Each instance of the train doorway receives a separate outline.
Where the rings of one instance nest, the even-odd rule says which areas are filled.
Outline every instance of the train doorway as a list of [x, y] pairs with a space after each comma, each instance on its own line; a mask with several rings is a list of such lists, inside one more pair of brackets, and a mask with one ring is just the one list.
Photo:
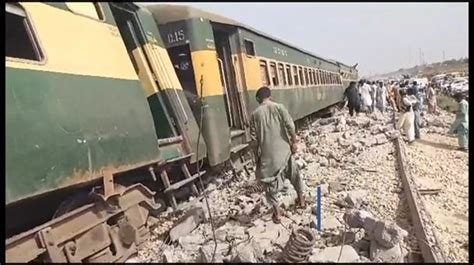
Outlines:
[[224, 90], [224, 97], [227, 111], [227, 115], [229, 126], [233, 132], [240, 131], [245, 130], [244, 111], [238, 86], [237, 82], [237, 78], [232, 59], [231, 41], [231, 37], [235, 30], [236, 29], [227, 29], [213, 24], [213, 30], [215, 46], [222, 83]]
[[196, 120], [199, 120], [198, 114], [200, 113], [201, 103], [199, 97], [198, 90], [201, 88], [196, 85], [195, 74], [192, 62], [191, 52], [189, 44], [172, 47], [168, 48], [167, 47], [167, 51], [178, 79], [180, 82], [187, 100], [195, 116]]
[[[110, 7], [125, 45], [131, 61], [141, 83], [146, 90], [155, 92], [160, 90], [159, 84], [155, 77], [150, 61], [152, 60], [143, 47], [143, 44], [146, 43], [145, 37], [140, 24], [136, 15], [133, 11], [136, 8], [132, 5], [121, 3], [111, 3]], [[155, 96], [148, 96], [148, 101], [157, 99], [159, 104], [150, 104], [150, 109], [153, 114], [155, 121], [160, 121], [160, 126], [155, 125], [156, 132], [159, 139], [170, 139], [178, 136], [183, 129], [180, 128], [179, 117], [173, 117], [173, 112], [172, 107], [165, 103], [165, 98]], [[178, 122], [172, 121], [174, 119], [178, 120]]]

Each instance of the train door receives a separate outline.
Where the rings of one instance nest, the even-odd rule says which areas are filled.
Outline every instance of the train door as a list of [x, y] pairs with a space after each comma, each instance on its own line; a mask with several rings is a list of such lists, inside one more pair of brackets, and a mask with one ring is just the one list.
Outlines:
[[[130, 57], [131, 61], [142, 84], [147, 91], [158, 91], [158, 85], [154, 78], [153, 73], [147, 61], [146, 54], [141, 45], [144, 41], [143, 36], [139, 30], [139, 25], [134, 13], [127, 8], [119, 5], [111, 4], [110, 6], [115, 18], [117, 25]], [[163, 126], [156, 130], [158, 137], [161, 139], [173, 137], [178, 135], [176, 128], [172, 126], [173, 122], [169, 113], [164, 104], [154, 104], [151, 108], [154, 115], [159, 115], [158, 120], [165, 122], [170, 126]], [[162, 109], [152, 109], [160, 107]], [[165, 127], [170, 127], [167, 131]], [[147, 92], [150, 94], [153, 92]]]
[[245, 125], [247, 122], [245, 119], [246, 109], [243, 107], [245, 102], [242, 100], [241, 93], [238, 82], [238, 77], [232, 61], [231, 36], [237, 31], [232, 28], [226, 28], [222, 26], [213, 25], [214, 40], [222, 83], [224, 90], [224, 96], [227, 109], [227, 114], [229, 125], [231, 129], [231, 135], [240, 135], [244, 133]]

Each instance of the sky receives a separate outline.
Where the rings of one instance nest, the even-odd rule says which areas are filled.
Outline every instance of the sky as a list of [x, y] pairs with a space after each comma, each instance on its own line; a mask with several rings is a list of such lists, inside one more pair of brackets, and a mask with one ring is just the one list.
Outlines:
[[468, 57], [468, 3], [302, 3], [221, 3], [184, 2], [180, 3], [166, 3], [192, 6], [210, 12], [225, 16], [281, 39], [296, 46], [322, 56], [340, 61], [348, 65], [358, 64], [359, 72], [361, 76], [380, 74], [414, 66], [420, 64], [420, 48], [423, 59], [426, 63], [438, 62], [443, 60], [443, 50], [445, 60], [455, 58]]

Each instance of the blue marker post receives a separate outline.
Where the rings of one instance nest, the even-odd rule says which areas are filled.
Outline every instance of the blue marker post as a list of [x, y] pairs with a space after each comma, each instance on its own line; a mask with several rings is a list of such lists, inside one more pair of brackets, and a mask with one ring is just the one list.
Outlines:
[[317, 206], [316, 212], [317, 216], [317, 230], [320, 232], [322, 228], [321, 225], [321, 188], [319, 185], [317, 188], [317, 203], [316, 208]]

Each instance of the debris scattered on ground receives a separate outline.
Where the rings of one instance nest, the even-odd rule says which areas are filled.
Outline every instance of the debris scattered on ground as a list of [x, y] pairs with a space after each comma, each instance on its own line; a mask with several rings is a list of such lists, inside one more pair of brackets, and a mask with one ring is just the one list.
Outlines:
[[[317, 119], [298, 132], [300, 140], [296, 162], [303, 176], [309, 202], [306, 209], [295, 209], [296, 192], [289, 182], [285, 180], [286, 189], [277, 196], [285, 212], [281, 224], [272, 223], [271, 208], [268, 204], [262, 187], [258, 187], [254, 174], [243, 173], [236, 178], [229, 173], [221, 176], [207, 186], [210, 205], [216, 228], [217, 248], [214, 262], [278, 262], [294, 228], [310, 228], [315, 237], [314, 247], [308, 258], [308, 262], [346, 262], [407, 262], [410, 251], [419, 251], [418, 243], [414, 235], [414, 229], [409, 220], [409, 213], [399, 177], [395, 167], [394, 147], [391, 141], [401, 133], [393, 128], [391, 113], [360, 114], [355, 117], [348, 117], [345, 110], [336, 113], [333, 117]], [[203, 220], [209, 215], [202, 198], [193, 198], [179, 215], [169, 211], [162, 213], [163, 222], [153, 230], [151, 240], [145, 243], [134, 260], [145, 262], [211, 262], [214, 249], [211, 225]], [[446, 222], [448, 218], [437, 224], [445, 237], [444, 244], [454, 244], [450, 249], [455, 261], [467, 261], [467, 226], [462, 230], [467, 219], [467, 154], [456, 155], [454, 151], [446, 150], [446, 162], [435, 165], [439, 160], [429, 156], [432, 160], [425, 169], [418, 169], [415, 174], [426, 175], [431, 166], [440, 189], [438, 193], [449, 195], [444, 203], [432, 198], [437, 196], [425, 195], [437, 203], [433, 209], [449, 209], [457, 218], [459, 225], [454, 228], [458, 237], [447, 235], [452, 232]], [[434, 129], [446, 130], [452, 116], [441, 114], [438, 119], [425, 115], [427, 127], [423, 129], [422, 136]], [[322, 193], [322, 231], [316, 231], [316, 189], [320, 185]], [[448, 164], [453, 160], [466, 164], [461, 170], [452, 170]], [[421, 156], [412, 154], [413, 159], [425, 161]], [[413, 148], [420, 148], [417, 142]], [[459, 183], [452, 187], [451, 182]], [[189, 214], [193, 209], [196, 214]], [[461, 194], [458, 198], [453, 194]]]

